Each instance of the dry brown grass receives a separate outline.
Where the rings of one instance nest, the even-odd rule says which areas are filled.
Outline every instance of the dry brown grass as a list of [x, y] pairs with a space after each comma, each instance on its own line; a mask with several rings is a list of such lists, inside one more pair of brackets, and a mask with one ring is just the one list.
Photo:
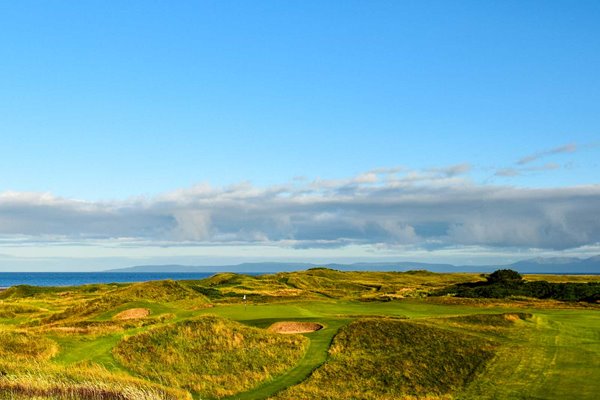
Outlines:
[[80, 365], [64, 368], [48, 364], [40, 364], [6, 363], [0, 361], [0, 399], [90, 400], [191, 400], [190, 394], [184, 391], [165, 387], [125, 375], [112, 373], [96, 365]]

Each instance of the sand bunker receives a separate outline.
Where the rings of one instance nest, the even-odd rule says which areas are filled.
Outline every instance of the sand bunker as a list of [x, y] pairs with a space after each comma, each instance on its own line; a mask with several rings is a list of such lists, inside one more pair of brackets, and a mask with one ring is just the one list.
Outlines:
[[119, 313], [114, 316], [114, 319], [122, 320], [135, 319], [143, 318], [148, 316], [150, 312], [148, 309], [144, 308], [135, 308], [131, 309], [125, 310]]
[[504, 314], [504, 318], [508, 321], [510, 321], [512, 322], [520, 320], [521, 318], [519, 315], [515, 314], [510, 314], [506, 313], [508, 314]]
[[276, 333], [287, 334], [305, 333], [312, 332], [322, 329], [323, 325], [317, 323], [311, 322], [303, 322], [285, 321], [277, 322], [271, 325], [268, 329], [268, 331]]

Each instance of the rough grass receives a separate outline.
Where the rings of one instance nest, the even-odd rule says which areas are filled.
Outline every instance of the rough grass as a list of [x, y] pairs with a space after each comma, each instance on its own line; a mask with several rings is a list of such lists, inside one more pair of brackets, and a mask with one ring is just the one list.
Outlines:
[[170, 389], [165, 387], [128, 376], [110, 373], [104, 369], [94, 365], [79, 365], [67, 368], [58, 368], [52, 365], [14, 363], [0, 362], [0, 399], [91, 400], [191, 400], [189, 393], [175, 389]]
[[[484, 279], [477, 274], [438, 274], [421, 271], [405, 272], [344, 272], [322, 269], [257, 276], [222, 274], [207, 280], [129, 284], [102, 284], [63, 288], [20, 287], [0, 292], [0, 331], [7, 333], [0, 340], [0, 399], [83, 399], [87, 398], [124, 399], [185, 399], [188, 380], [209, 381], [216, 378], [210, 374], [197, 375], [185, 366], [179, 369], [159, 360], [191, 360], [197, 365], [223, 357], [231, 381], [220, 384], [237, 389], [244, 386], [234, 381], [246, 362], [263, 361], [262, 335], [244, 333], [244, 339], [255, 352], [239, 353], [219, 343], [235, 339], [238, 326], [223, 317], [263, 329], [278, 321], [305, 321], [322, 322], [326, 328], [305, 335], [311, 342], [302, 359], [292, 359], [277, 377], [270, 369], [247, 391], [234, 394], [229, 398], [239, 400], [263, 400], [299, 383], [290, 393], [300, 394], [296, 399], [320, 398], [321, 394], [342, 399], [337, 391], [356, 377], [365, 387], [348, 396], [357, 399], [448, 398], [512, 400], [516, 398], [561, 399], [565, 398], [596, 399], [600, 389], [600, 306], [589, 303], [567, 303], [549, 300], [515, 299], [471, 299], [451, 297], [420, 297], [424, 293], [451, 284]], [[385, 354], [383, 349], [371, 349], [369, 341], [346, 344], [343, 351], [330, 357], [329, 361], [343, 361], [356, 370], [356, 376], [342, 370], [319, 383], [318, 393], [302, 382], [320, 365], [317, 376], [330, 368], [325, 362], [333, 336], [339, 327], [358, 319], [383, 316], [411, 318], [405, 323], [464, 339], [478, 337], [464, 346], [467, 351], [475, 351], [483, 343], [493, 339], [495, 356], [467, 387], [440, 394], [421, 381], [421, 370], [439, 371], [432, 353], [424, 343], [431, 340], [450, 376], [457, 375], [456, 365], [445, 361], [446, 353], [445, 336], [418, 333], [411, 336], [424, 342], [413, 347], [423, 354], [400, 353], [400, 345], [392, 341], [390, 357], [377, 361], [375, 354]], [[162, 357], [155, 363], [142, 344], [130, 357], [143, 360], [144, 374], [125, 367], [114, 359], [113, 350], [124, 338], [156, 332], [162, 332], [152, 345]], [[224, 327], [212, 342], [204, 337], [183, 335], [170, 346], [171, 336], [178, 337], [180, 324], [195, 321], [207, 313], [219, 315]], [[399, 379], [394, 393], [381, 391], [381, 379], [391, 376], [384, 363], [396, 363], [395, 355], [414, 363], [396, 370], [408, 373], [405, 378], [422, 389], [412, 391], [397, 388], [408, 384]], [[118, 313], [133, 308], [146, 308], [152, 313], [146, 318], [122, 321], [113, 319]], [[215, 343], [214, 352], [205, 352], [206, 346], [199, 344], [197, 352], [187, 344], [195, 342]], [[568, 281], [580, 277], [551, 277], [554, 282]], [[208, 386], [201, 398], [212, 398], [214, 394]], [[342, 358], [348, 348], [356, 358]], [[248, 299], [246, 306], [241, 299], [245, 293]], [[215, 332], [206, 327], [206, 335]], [[91, 368], [90, 364], [104, 366]]]
[[58, 350], [57, 343], [45, 337], [32, 334], [26, 332], [0, 331], [0, 359], [7, 360], [45, 360], [50, 358], [57, 354]]
[[510, 327], [515, 321], [531, 319], [533, 314], [529, 313], [517, 312], [515, 313], [489, 314], [476, 314], [451, 318], [450, 321], [468, 324], [483, 325], [495, 327]]
[[279, 394], [275, 399], [365, 399], [436, 398], [448, 396], [466, 386], [493, 356], [495, 348], [490, 341], [396, 319], [383, 319], [362, 319], [353, 322], [339, 332], [330, 349], [330, 358], [322, 367], [316, 370], [308, 380]]
[[184, 284], [197, 291], [206, 295], [214, 301], [231, 303], [240, 301], [245, 294], [250, 302], [287, 301], [293, 299], [320, 299], [327, 298], [340, 299], [361, 298], [365, 300], [376, 300], [410, 297], [421, 297], [431, 290], [445, 287], [452, 284], [482, 280], [480, 274], [439, 274], [426, 271], [388, 272], [357, 271], [345, 272], [324, 268], [316, 268], [303, 271], [287, 272], [254, 276], [229, 273], [221, 273], [200, 281], [190, 281]]
[[68, 307], [61, 312], [53, 314], [43, 319], [40, 323], [53, 324], [60, 322], [64, 322], [100, 314], [129, 303], [139, 302], [141, 300], [158, 303], [167, 303], [193, 299], [197, 303], [209, 303], [209, 300], [203, 295], [173, 280], [165, 280], [163, 281], [154, 281], [130, 284], [105, 293], [100, 296], [91, 299], [82, 301]]
[[164, 280], [162, 281], [153, 281], [137, 283], [127, 286], [114, 292], [113, 296], [130, 300], [128, 301], [143, 300], [148, 300], [160, 302], [170, 302], [198, 297], [202, 296], [176, 281], [170, 280]]
[[22, 304], [6, 304], [0, 303], [0, 318], [14, 318], [20, 315], [36, 313], [42, 311], [40, 308]]
[[213, 316], [206, 316], [196, 320], [183, 321], [176, 324], [156, 328], [125, 339], [118, 344], [113, 351], [115, 358], [126, 367], [145, 377], [173, 386], [186, 388], [201, 395], [219, 398], [250, 389], [261, 382], [281, 374], [297, 364], [304, 354], [309, 341], [305, 337], [298, 335], [278, 335]]

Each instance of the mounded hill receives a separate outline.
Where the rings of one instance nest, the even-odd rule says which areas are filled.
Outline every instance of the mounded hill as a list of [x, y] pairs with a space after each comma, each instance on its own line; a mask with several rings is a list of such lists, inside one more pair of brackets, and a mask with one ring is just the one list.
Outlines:
[[112, 296], [128, 300], [129, 301], [142, 300], [162, 302], [169, 302], [200, 297], [198, 293], [184, 286], [179, 282], [171, 280], [164, 280], [160, 281], [151, 281], [131, 284], [115, 291], [110, 295]]
[[50, 358], [58, 352], [58, 345], [50, 339], [32, 334], [24, 332], [4, 331], [0, 331], [0, 359], [27, 360], [45, 360]]
[[294, 299], [316, 299], [323, 298], [376, 300], [409, 297], [419, 297], [434, 289], [440, 289], [458, 283], [477, 281], [483, 279], [477, 274], [439, 274], [425, 271], [389, 272], [359, 271], [339, 271], [326, 268], [313, 268], [308, 270], [255, 276], [227, 273], [221, 273], [199, 281], [188, 281], [184, 284], [218, 302], [239, 302], [245, 294], [249, 299], [263, 302]]
[[376, 318], [356, 320], [341, 330], [335, 338], [329, 352], [330, 357], [326, 363], [315, 371], [308, 380], [283, 392], [276, 396], [278, 400], [307, 399], [319, 399], [342, 400], [346, 399], [387, 400], [406, 398], [432, 398], [449, 397], [456, 391], [468, 384], [494, 354], [494, 348], [491, 342], [471, 336], [410, 322], [391, 319]]
[[112, 350], [116, 360], [129, 369], [145, 377], [162, 382], [170, 386], [181, 387], [206, 396], [219, 398], [251, 389], [260, 383], [283, 373], [297, 364], [304, 354], [308, 345], [308, 339], [299, 335], [283, 335], [270, 333], [262, 329], [250, 327], [217, 316], [206, 316], [201, 318], [155, 328], [123, 340]]
[[44, 320], [44, 322], [55, 322], [73, 318], [77, 318], [105, 312], [127, 303], [145, 301], [145, 302], [166, 303], [191, 299], [201, 303], [209, 303], [210, 301], [203, 295], [183, 285], [179, 282], [171, 280], [166, 280], [162, 281], [151, 281], [126, 285], [115, 290], [110, 291], [96, 298], [79, 303], [72, 306], [60, 313], [55, 314]]
[[0, 292], [0, 299], [5, 300], [7, 299], [32, 297], [38, 295], [50, 294], [64, 292], [69, 290], [69, 287], [45, 287], [41, 286], [21, 285], [17, 285], [9, 288]]

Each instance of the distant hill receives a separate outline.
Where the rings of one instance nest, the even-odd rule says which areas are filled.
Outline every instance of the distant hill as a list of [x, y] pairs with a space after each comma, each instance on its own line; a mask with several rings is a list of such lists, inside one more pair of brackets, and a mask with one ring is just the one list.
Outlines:
[[535, 272], [556, 273], [581, 273], [600, 274], [600, 255], [584, 259], [572, 257], [548, 258], [537, 258], [521, 261], [511, 264], [511, 268], [520, 272], [527, 272], [531, 271]]
[[357, 270], [397, 271], [418, 270], [426, 270], [434, 272], [491, 272], [495, 270], [504, 268], [516, 270], [521, 273], [547, 273], [600, 274], [600, 255], [584, 259], [570, 257], [548, 258], [537, 258], [519, 261], [512, 264], [500, 265], [457, 266], [450, 264], [443, 264], [412, 262], [366, 262], [347, 264], [339, 264], [335, 263], [327, 264], [299, 263], [273, 262], [243, 263], [234, 265], [208, 266], [164, 265], [144, 265], [104, 271], [114, 273], [128, 273], [143, 272], [147, 273], [170, 272], [190, 273], [199, 272], [235, 272], [258, 273], [269, 273], [287, 271], [303, 270], [311, 268], [322, 267], [346, 271]]
[[318, 266], [308, 263], [264, 262], [262, 263], [245, 263], [233, 265], [207, 266], [169, 265], [146, 265], [107, 270], [102, 272], [119, 273], [117, 272], [130, 273], [140, 272], [149, 273], [174, 272], [176, 273], [215, 272], [272, 272], [302, 270]]

